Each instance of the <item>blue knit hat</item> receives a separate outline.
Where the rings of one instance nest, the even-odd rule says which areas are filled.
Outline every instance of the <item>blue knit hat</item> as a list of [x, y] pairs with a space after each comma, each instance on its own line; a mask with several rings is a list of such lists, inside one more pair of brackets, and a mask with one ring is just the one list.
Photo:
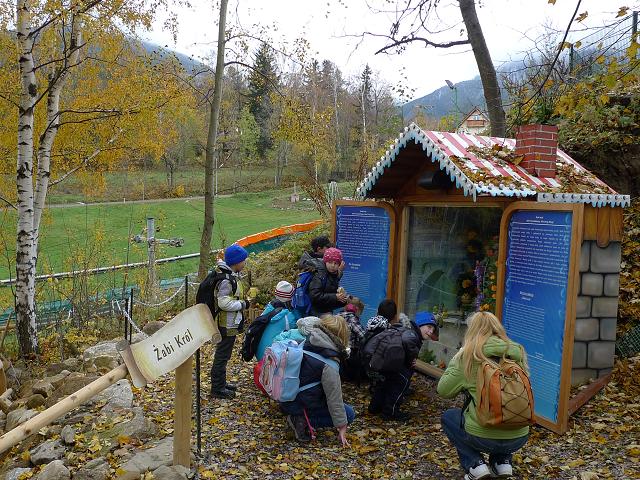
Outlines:
[[224, 255], [224, 259], [226, 264], [230, 266], [240, 263], [245, 260], [248, 256], [248, 252], [241, 246], [237, 244], [233, 244], [226, 248]]
[[437, 327], [437, 323], [434, 316], [431, 312], [421, 311], [423, 312], [417, 312], [415, 318], [415, 324], [419, 327], [426, 325], [432, 325]]

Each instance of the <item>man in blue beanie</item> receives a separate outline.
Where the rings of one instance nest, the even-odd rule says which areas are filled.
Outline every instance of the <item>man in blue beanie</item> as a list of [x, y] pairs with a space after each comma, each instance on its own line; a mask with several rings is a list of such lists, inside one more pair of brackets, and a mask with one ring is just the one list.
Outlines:
[[[226, 382], [226, 369], [228, 361], [231, 357], [236, 336], [242, 328], [243, 320], [243, 311], [249, 307], [253, 300], [245, 299], [245, 286], [239, 275], [245, 265], [248, 254], [244, 248], [236, 243], [226, 248], [223, 259], [218, 260], [215, 270], [207, 278], [214, 278], [212, 282], [203, 281], [198, 292], [197, 299], [198, 303], [207, 303], [218, 326], [223, 340], [216, 346], [211, 373], [211, 397], [215, 398], [230, 399], [234, 398], [237, 385]], [[204, 288], [213, 288], [213, 296], [209, 293], [209, 297], [213, 299], [213, 305], [207, 302], [201, 302], [198, 298], [206, 298], [206, 293], [199, 291]]]

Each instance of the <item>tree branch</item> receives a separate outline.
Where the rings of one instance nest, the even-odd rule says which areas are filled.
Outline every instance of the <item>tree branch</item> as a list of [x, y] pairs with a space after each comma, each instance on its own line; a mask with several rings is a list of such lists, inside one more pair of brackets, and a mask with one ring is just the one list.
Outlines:
[[455, 46], [471, 44], [468, 39], [442, 43], [434, 42], [424, 37], [415, 36], [405, 37], [399, 40], [395, 40], [391, 37], [384, 35], [377, 35], [369, 32], [365, 32], [366, 35], [378, 37], [383, 37], [393, 41], [389, 44], [376, 51], [375, 54], [384, 53], [391, 49], [413, 42], [423, 42], [425, 47], [430, 46], [437, 48], [450, 48]]
[[17, 211], [17, 207], [11, 202], [5, 198], [1, 196], [0, 197], [0, 201], [2, 201], [9, 207]]
[[513, 123], [518, 124], [523, 115], [527, 113], [533, 106], [533, 100], [539, 96], [552, 73], [562, 51], [572, 24], [578, 12], [582, 0], [578, 0], [573, 14], [568, 24], [561, 42], [558, 48], [555, 56], [549, 68], [545, 77], [537, 89], [520, 107], [528, 106], [525, 113], [522, 108], [519, 110], [518, 115]]
[[[50, 187], [52, 187], [63, 181], [68, 177], [74, 173], [87, 165], [91, 160], [107, 149], [96, 149], [92, 154], [88, 156], [78, 165], [67, 172], [57, 179], [50, 182]], [[108, 142], [109, 145], [113, 143], [122, 132], [124, 130], [120, 129], [110, 138]]]

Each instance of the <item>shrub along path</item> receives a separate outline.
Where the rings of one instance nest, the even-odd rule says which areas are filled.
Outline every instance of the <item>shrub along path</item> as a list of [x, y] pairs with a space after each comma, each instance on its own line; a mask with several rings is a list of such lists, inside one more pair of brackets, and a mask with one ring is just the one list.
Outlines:
[[[297, 443], [276, 406], [257, 391], [252, 382], [252, 364], [242, 363], [236, 351], [230, 364], [230, 379], [239, 383], [238, 395], [234, 401], [203, 400], [203, 454], [198, 468], [201, 478], [317, 479], [336, 478], [450, 479], [463, 477], [455, 452], [440, 429], [439, 416], [443, 410], [460, 402], [440, 399], [435, 393], [435, 381], [421, 376], [414, 377], [414, 393], [404, 408], [414, 416], [408, 423], [386, 422], [365, 413], [368, 399], [368, 386], [344, 385], [344, 400], [354, 405], [358, 414], [354, 424], [348, 429], [349, 448], [341, 448], [334, 430], [322, 430], [315, 442], [303, 445]], [[640, 479], [640, 357], [617, 364], [610, 384], [570, 419], [570, 431], [561, 437], [540, 427], [533, 428], [530, 441], [515, 458], [515, 478], [558, 479]], [[150, 389], [136, 392], [148, 413], [161, 423], [164, 431], [172, 430], [173, 382], [168, 378]], [[211, 347], [203, 348], [202, 389], [205, 398], [208, 387]]]

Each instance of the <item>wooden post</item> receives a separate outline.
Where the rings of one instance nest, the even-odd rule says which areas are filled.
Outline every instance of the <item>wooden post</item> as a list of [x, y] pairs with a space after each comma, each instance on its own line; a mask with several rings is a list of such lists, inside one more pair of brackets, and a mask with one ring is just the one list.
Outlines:
[[127, 367], [123, 364], [112, 370], [106, 374], [42, 412], [21, 425], [6, 433], [0, 437], [0, 453], [5, 452], [18, 443], [33, 434], [38, 432], [41, 428], [50, 424], [55, 420], [99, 393], [116, 382], [126, 377], [127, 373]]
[[175, 399], [174, 430], [173, 455], [173, 465], [181, 465], [190, 469], [190, 453], [192, 410], [192, 392], [193, 356], [190, 356], [186, 361], [175, 370]]
[[155, 264], [156, 260], [155, 255], [155, 245], [156, 241], [155, 236], [155, 221], [153, 217], [147, 217], [147, 234], [148, 256], [148, 284], [147, 299], [152, 302], [155, 301], [156, 285], [156, 279]]

